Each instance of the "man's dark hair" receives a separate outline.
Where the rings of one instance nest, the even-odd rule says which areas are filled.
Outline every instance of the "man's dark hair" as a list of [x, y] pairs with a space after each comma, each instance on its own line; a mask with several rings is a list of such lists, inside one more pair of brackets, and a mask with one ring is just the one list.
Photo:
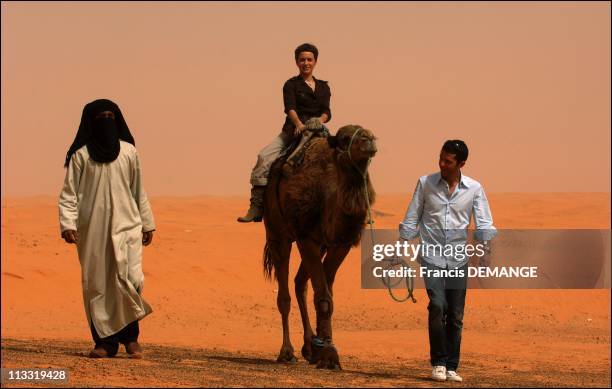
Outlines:
[[295, 50], [295, 61], [297, 62], [300, 53], [303, 52], [311, 52], [314, 54], [315, 62], [318, 58], [318, 49], [313, 45], [309, 43], [305, 43], [298, 46]]
[[458, 163], [466, 161], [469, 153], [467, 145], [461, 140], [456, 139], [454, 140], [448, 140], [443, 144], [442, 150], [447, 153], [456, 155], [454, 156]]

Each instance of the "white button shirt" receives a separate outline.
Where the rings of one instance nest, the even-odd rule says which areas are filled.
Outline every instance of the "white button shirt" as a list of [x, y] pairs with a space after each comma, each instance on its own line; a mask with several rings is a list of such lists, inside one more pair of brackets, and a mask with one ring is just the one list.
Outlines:
[[[415, 191], [405, 216], [399, 226], [400, 238], [410, 240], [420, 236], [422, 245], [465, 245], [467, 241], [467, 230], [473, 213], [476, 230], [473, 238], [478, 241], [489, 241], [497, 234], [484, 190], [481, 184], [475, 180], [463, 175], [454, 192], [450, 196], [448, 183], [444, 180], [439, 172], [419, 178]], [[427, 262], [441, 268], [453, 268], [463, 266], [469, 258], [458, 259], [454, 256], [442, 255], [439, 251], [427, 250], [420, 257]]]

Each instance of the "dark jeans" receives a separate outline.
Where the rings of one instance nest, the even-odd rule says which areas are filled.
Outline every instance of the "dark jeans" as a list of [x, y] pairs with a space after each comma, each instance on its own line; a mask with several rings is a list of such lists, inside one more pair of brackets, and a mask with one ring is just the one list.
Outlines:
[[126, 345], [131, 342], [137, 341], [139, 334], [139, 328], [138, 321], [136, 320], [115, 334], [105, 338], [100, 338], [96, 331], [94, 326], [90, 322], [90, 328], [96, 347], [103, 347], [109, 354], [114, 356], [118, 351], [119, 343]]
[[[430, 350], [430, 360], [432, 366], [446, 366], [447, 370], [457, 370], [459, 363], [461, 339], [467, 282], [467, 265], [461, 268], [464, 272], [464, 277], [460, 278], [446, 277], [425, 277], [425, 282], [429, 299], [428, 309], [429, 313], [428, 321]], [[442, 270], [423, 261], [421, 266], [431, 269]]]

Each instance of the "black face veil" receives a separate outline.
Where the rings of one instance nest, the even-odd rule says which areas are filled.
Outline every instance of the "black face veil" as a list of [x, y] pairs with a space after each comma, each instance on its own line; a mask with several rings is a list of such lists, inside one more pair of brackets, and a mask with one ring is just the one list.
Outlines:
[[[66, 156], [65, 167], [67, 167], [73, 154], [82, 146], [86, 145], [91, 158], [98, 162], [110, 162], [115, 160], [119, 154], [120, 146], [119, 139], [136, 145], [119, 107], [113, 102], [106, 99], [100, 99], [89, 103], [84, 107], [80, 124], [77, 134]], [[104, 118], [95, 119], [96, 115], [105, 111], [112, 111], [115, 117], [115, 120]]]

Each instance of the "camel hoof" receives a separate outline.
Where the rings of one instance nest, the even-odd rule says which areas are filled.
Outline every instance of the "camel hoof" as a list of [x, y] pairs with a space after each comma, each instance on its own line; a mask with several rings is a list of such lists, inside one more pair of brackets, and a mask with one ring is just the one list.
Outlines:
[[311, 343], [311, 356], [309, 360], [310, 364], [317, 364], [317, 368], [324, 368], [334, 370], [341, 370], [341, 367], [337, 350], [330, 339], [322, 339], [314, 336]]
[[281, 349], [281, 350], [277, 359], [278, 364], [279, 363], [289, 363], [294, 364], [292, 363], [297, 363], [297, 359], [294, 355], [294, 351], [291, 347], [286, 349]]
[[343, 370], [340, 364], [339, 357], [337, 350], [334, 345], [330, 342], [324, 346], [320, 353], [319, 360], [317, 364], [318, 369]]
[[313, 362], [312, 361], [313, 357], [312, 348], [310, 344], [306, 344], [306, 343], [302, 346], [301, 353], [302, 357], [307, 361], [310, 363], [315, 363]]
[[[318, 337], [312, 337], [310, 344], [310, 350], [308, 350], [309, 347], [305, 344], [302, 349], [303, 356], [308, 360], [310, 364], [316, 364], [320, 359], [322, 351], [326, 343], [325, 340]], [[309, 359], [304, 355], [305, 351], [309, 351]]]

